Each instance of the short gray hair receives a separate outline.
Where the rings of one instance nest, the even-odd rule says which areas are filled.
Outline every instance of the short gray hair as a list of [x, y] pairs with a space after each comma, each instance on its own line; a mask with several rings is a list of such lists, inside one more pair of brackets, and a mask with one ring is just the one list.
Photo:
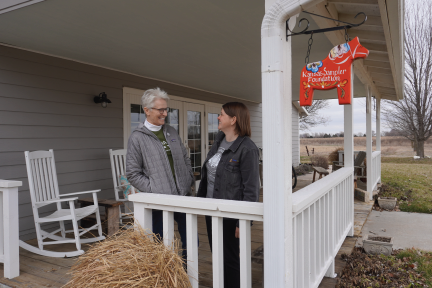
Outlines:
[[146, 90], [143, 95], [141, 99], [143, 109], [145, 106], [149, 109], [152, 109], [154, 105], [155, 100], [160, 99], [162, 99], [168, 102], [169, 98], [166, 92], [157, 87], [158, 88], [150, 89]]

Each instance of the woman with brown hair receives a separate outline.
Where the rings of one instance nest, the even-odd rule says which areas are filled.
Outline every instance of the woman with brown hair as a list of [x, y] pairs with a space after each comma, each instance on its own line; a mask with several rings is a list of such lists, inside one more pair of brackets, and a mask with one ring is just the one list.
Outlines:
[[[198, 197], [245, 201], [255, 202], [259, 200], [259, 151], [257, 147], [251, 139], [250, 115], [248, 109], [243, 103], [237, 102], [230, 102], [223, 105], [221, 110], [221, 114], [218, 118], [219, 122], [218, 128], [220, 131], [217, 135], [214, 143], [203, 165], [202, 172], [202, 177], [198, 192]], [[223, 218], [223, 227], [224, 287], [228, 288], [233, 287], [240, 287], [239, 231], [238, 219]], [[212, 230], [211, 217], [206, 216], [206, 221], [208, 237], [210, 245], [212, 248]]]

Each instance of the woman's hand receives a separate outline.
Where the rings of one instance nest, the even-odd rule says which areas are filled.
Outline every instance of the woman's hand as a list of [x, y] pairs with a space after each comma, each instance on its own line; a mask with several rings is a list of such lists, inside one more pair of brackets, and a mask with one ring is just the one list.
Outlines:
[[237, 238], [239, 238], [239, 227], [236, 227], [235, 236]]

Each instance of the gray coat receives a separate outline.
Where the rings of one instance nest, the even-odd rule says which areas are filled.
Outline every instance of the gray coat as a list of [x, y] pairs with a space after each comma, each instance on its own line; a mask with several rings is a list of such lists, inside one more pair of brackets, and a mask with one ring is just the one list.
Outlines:
[[141, 124], [138, 128], [133, 131], [129, 139], [128, 143], [126, 159], [126, 175], [130, 183], [139, 190], [143, 192], [178, 195], [190, 195], [193, 182], [193, 174], [189, 157], [187, 156], [187, 152], [176, 130], [167, 124], [163, 125], [163, 132], [172, 152], [173, 162], [174, 162], [175, 180], [172, 174], [167, 154], [160, 141], [154, 133]]

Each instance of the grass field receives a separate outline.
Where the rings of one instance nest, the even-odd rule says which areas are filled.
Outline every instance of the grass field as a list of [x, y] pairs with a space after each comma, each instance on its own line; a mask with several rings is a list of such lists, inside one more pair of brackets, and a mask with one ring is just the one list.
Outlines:
[[[397, 197], [399, 201], [399, 207], [401, 211], [425, 213], [432, 213], [432, 159], [413, 160], [414, 153], [412, 150], [410, 141], [400, 137], [382, 137], [382, 183], [387, 185], [383, 196], [388, 196]], [[301, 163], [310, 163], [310, 159], [307, 155], [305, 147], [307, 144], [310, 154], [313, 147], [316, 155], [321, 155], [327, 157], [336, 147], [343, 147], [343, 138], [311, 138], [307, 139], [301, 139]], [[365, 142], [365, 137], [355, 137], [355, 150], [360, 151], [366, 151]], [[425, 144], [425, 154], [432, 157], [432, 139]]]
[[[343, 147], [343, 137], [337, 137], [333, 138], [300, 138], [300, 150], [301, 156], [307, 156], [306, 145], [311, 155], [313, 149], [315, 154], [326, 156], [337, 147]], [[388, 137], [381, 137], [382, 153], [383, 156], [392, 157], [411, 157], [416, 155], [411, 146], [411, 142], [403, 137], [395, 136], [390, 136]], [[366, 137], [354, 137], [354, 149], [357, 151], [366, 151]], [[432, 156], [432, 138], [425, 143], [425, 155]], [[373, 137], [373, 150], [375, 150], [375, 137]]]
[[401, 211], [427, 213], [432, 213], [432, 159], [416, 160], [409, 158], [383, 157], [382, 162], [382, 182], [390, 187], [384, 194], [383, 196], [388, 196], [397, 197], [399, 201], [399, 207]]

